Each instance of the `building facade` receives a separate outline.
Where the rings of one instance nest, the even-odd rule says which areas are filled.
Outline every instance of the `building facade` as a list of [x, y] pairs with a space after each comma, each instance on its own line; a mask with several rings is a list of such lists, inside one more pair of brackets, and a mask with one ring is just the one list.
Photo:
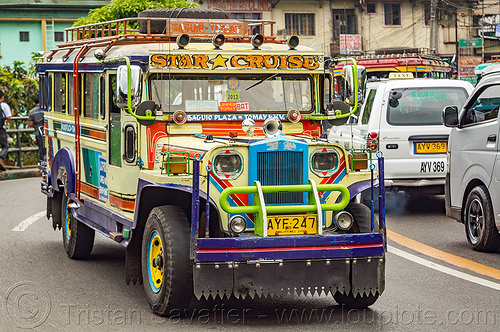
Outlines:
[[77, 18], [88, 15], [88, 10], [108, 4], [111, 1], [105, 0], [4, 0], [0, 0], [0, 66], [11, 65], [16, 61], [21, 61], [28, 65], [32, 58], [32, 52], [42, 51], [46, 52], [51, 49], [57, 44], [65, 41], [65, 36], [64, 29], [71, 26]]
[[[490, 34], [495, 31], [496, 21], [500, 22], [500, 5], [498, 1], [490, 0], [477, 1], [469, 0], [348, 0], [344, 1], [324, 0], [197, 0], [201, 8], [218, 8], [231, 12], [235, 18], [272, 20], [276, 21], [275, 29], [279, 36], [298, 35], [302, 45], [324, 50], [326, 54], [332, 55], [367, 54], [398, 49], [412, 49], [425, 48], [427, 51], [447, 57], [460, 53], [466, 55], [480, 55], [484, 52], [486, 61], [498, 51], [498, 38]], [[484, 47], [460, 47], [460, 41], [481, 37], [481, 25], [486, 29]], [[432, 26], [433, 19], [437, 23]]]

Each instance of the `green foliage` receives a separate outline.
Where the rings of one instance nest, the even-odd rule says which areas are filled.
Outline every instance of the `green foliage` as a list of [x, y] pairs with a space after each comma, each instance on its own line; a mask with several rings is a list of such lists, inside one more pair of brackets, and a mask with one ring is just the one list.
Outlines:
[[24, 63], [19, 61], [15, 61], [13, 67], [9, 66], [0, 67], [0, 88], [5, 94], [5, 102], [10, 106], [13, 111], [13, 116], [27, 116], [29, 110], [35, 106], [34, 98], [37, 93], [38, 95], [38, 82], [29, 74], [29, 70], [24, 68]]
[[[14, 116], [27, 116], [30, 109], [35, 106], [34, 98], [38, 91], [38, 85], [37, 81], [34, 77], [34, 67], [32, 64], [29, 69], [25, 69], [23, 62], [15, 61], [12, 67], [10, 66], [0, 67], [0, 89], [5, 93], [5, 101], [11, 108]], [[15, 134], [8, 134], [14, 140], [9, 146], [13, 147], [22, 146], [20, 147], [32, 146], [36, 146], [33, 133], [20, 133], [19, 135]], [[22, 154], [23, 162], [24, 165], [36, 165], [38, 158], [37, 150], [32, 152], [26, 152]], [[7, 127], [20, 129], [27, 128], [27, 121], [17, 120], [13, 120], [7, 123]], [[7, 163], [19, 165], [17, 153], [9, 153], [7, 159]]]
[[73, 26], [77, 26], [126, 18], [133, 17], [137, 17], [138, 13], [146, 9], [161, 8], [182, 8], [186, 7], [195, 8], [199, 6], [192, 2], [185, 0], [113, 0], [111, 3], [105, 6], [91, 10], [88, 15], [77, 20]]

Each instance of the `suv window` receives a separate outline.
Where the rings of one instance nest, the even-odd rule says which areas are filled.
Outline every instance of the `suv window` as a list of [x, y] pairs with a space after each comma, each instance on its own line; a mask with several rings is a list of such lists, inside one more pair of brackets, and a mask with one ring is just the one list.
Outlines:
[[475, 101], [465, 112], [466, 112], [463, 119], [463, 125], [471, 124], [475, 123], [479, 123], [497, 118], [500, 105], [500, 85], [491, 85], [486, 87], [480, 92]]
[[364, 110], [361, 121], [362, 124], [368, 124], [368, 123], [373, 106], [373, 102], [375, 98], [376, 93], [377, 89], [371, 89], [368, 94], [365, 105], [364, 106]]
[[420, 88], [409, 88], [395, 89], [391, 90], [391, 96], [397, 96], [389, 101], [387, 116], [387, 122], [392, 125], [398, 125], [402, 126], [409, 125], [442, 125], [441, 116], [443, 108], [449, 105], [456, 105], [461, 109], [467, 98], [467, 93], [465, 89], [457, 87], [438, 87]]

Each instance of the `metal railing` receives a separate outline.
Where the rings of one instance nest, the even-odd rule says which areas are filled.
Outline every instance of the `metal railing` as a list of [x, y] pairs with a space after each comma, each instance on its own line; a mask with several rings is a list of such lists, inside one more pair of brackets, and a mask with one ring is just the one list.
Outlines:
[[[31, 145], [27, 146], [22, 146], [22, 134], [29, 133], [34, 133], [34, 128], [27, 127], [28, 117], [11, 117], [10, 123], [7, 121], [7, 128], [6, 132], [8, 137], [15, 137], [15, 145], [9, 144], [8, 154], [17, 154], [16, 163], [16, 167], [23, 168], [23, 163], [22, 154], [27, 152], [34, 151], [38, 151], [38, 148], [34, 142], [33, 144], [30, 140]], [[38, 160], [38, 155], [35, 159]]]

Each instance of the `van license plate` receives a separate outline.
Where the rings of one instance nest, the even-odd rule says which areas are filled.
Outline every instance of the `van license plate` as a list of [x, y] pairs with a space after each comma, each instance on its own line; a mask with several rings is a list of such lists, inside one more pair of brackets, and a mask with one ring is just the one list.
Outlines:
[[447, 151], [447, 142], [416, 142], [415, 145], [415, 150], [417, 154], [445, 154]]
[[267, 219], [268, 223], [267, 228], [267, 232], [268, 236], [293, 235], [304, 235], [317, 234], [317, 215], [275, 215], [273, 216], [268, 216]]

